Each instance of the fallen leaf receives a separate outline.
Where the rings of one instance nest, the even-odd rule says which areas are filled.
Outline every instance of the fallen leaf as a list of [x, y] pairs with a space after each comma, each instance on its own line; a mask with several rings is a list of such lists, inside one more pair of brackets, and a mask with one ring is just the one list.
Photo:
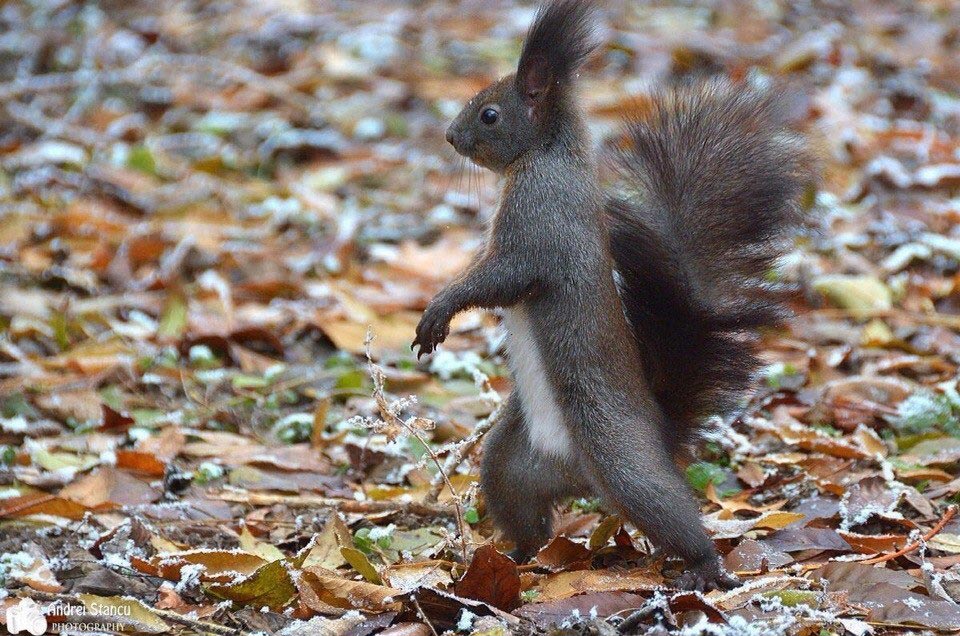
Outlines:
[[206, 591], [218, 597], [257, 608], [266, 607], [278, 612], [291, 603], [297, 595], [298, 589], [292, 572], [301, 566], [307, 552], [301, 554], [290, 558], [266, 563], [253, 572], [227, 583], [210, 583], [205, 586]]
[[863, 275], [831, 275], [820, 275], [812, 281], [812, 285], [815, 290], [829, 298], [833, 303], [842, 308], [850, 310], [856, 317], [868, 317], [871, 312], [890, 309], [892, 305], [892, 295], [888, 287], [881, 281], [875, 277]]
[[597, 617], [604, 618], [630, 610], [635, 610], [644, 606], [647, 601], [645, 596], [633, 593], [617, 591], [613, 592], [596, 592], [567, 597], [562, 599], [525, 604], [514, 613], [544, 629], [554, 626], [567, 619], [576, 611], [581, 616], [590, 616], [595, 610]]
[[371, 611], [382, 611], [399, 608], [398, 597], [403, 593], [396, 589], [363, 581], [355, 581], [342, 577], [331, 571], [315, 566], [303, 570], [300, 575], [298, 585], [301, 591], [308, 588], [312, 598], [319, 601], [328, 607], [346, 610], [356, 609]]
[[588, 569], [593, 555], [592, 551], [584, 545], [576, 542], [564, 536], [557, 536], [536, 554], [536, 561], [551, 571], [556, 572], [567, 570]]
[[182, 567], [189, 565], [201, 565], [200, 580], [205, 581], [226, 583], [252, 574], [267, 563], [262, 557], [239, 550], [193, 549], [171, 554], [158, 554], [148, 560], [137, 558], [131, 558], [131, 564], [142, 572], [174, 581], [180, 581]]
[[338, 512], [333, 511], [327, 521], [321, 533], [316, 535], [304, 561], [304, 568], [316, 566], [329, 570], [334, 570], [345, 564], [346, 561], [340, 551], [341, 547], [352, 547], [352, 535]]
[[241, 531], [239, 538], [240, 548], [247, 552], [258, 556], [262, 558], [266, 561], [275, 561], [285, 558], [285, 554], [275, 546], [261, 541], [252, 535], [246, 525]]
[[340, 552], [344, 560], [349, 564], [368, 581], [378, 585], [382, 585], [382, 580], [380, 575], [364, 553], [353, 547], [344, 546], [340, 548]]
[[118, 623], [127, 627], [136, 632], [154, 634], [169, 633], [172, 628], [143, 603], [138, 600], [124, 597], [106, 597], [89, 594], [79, 594], [76, 598], [83, 603], [89, 615], [101, 617], [105, 622]]
[[89, 508], [94, 508], [107, 504], [135, 506], [156, 501], [161, 495], [159, 490], [123, 471], [107, 466], [102, 466], [90, 474], [63, 488], [60, 493], [61, 497], [74, 501]]
[[741, 519], [721, 518], [721, 514], [730, 514], [723, 511], [704, 517], [704, 525], [712, 535], [714, 539], [728, 539], [741, 537], [745, 533], [756, 528], [766, 528], [778, 530], [804, 519], [804, 515], [799, 513], [782, 511], [770, 511], [752, 519]]
[[386, 584], [393, 588], [408, 592], [423, 587], [430, 587], [438, 589], [443, 589], [451, 587], [453, 583], [449, 570], [452, 564], [442, 561], [430, 561], [426, 562], [404, 563], [391, 565], [381, 573]]
[[591, 592], [630, 591], [651, 591], [664, 583], [663, 578], [646, 570], [637, 570], [621, 572], [615, 572], [604, 570], [583, 570], [549, 575], [540, 582], [538, 599], [544, 601], [561, 599], [580, 594]]
[[0, 517], [21, 517], [29, 515], [47, 515], [75, 520], [83, 519], [89, 509], [85, 506], [76, 502], [60, 497], [43, 493], [31, 493], [26, 495], [0, 500]]
[[458, 596], [482, 601], [505, 611], [511, 611], [520, 604], [521, 583], [516, 563], [508, 557], [500, 553], [492, 545], [486, 544], [477, 549], [464, 576], [455, 586], [455, 591]]
[[598, 550], [608, 543], [609, 541], [616, 533], [622, 525], [622, 521], [617, 515], [611, 515], [604, 518], [590, 536], [588, 545], [590, 550]]

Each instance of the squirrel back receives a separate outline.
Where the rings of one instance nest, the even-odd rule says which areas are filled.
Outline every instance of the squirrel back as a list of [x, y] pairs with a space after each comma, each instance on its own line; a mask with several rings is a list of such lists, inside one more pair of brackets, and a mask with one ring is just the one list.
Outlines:
[[673, 88], [655, 95], [649, 113], [626, 126], [627, 145], [616, 153], [617, 168], [636, 190], [625, 197], [610, 197], [606, 210], [611, 249], [625, 312], [640, 345], [642, 363], [656, 397], [672, 425], [666, 436], [675, 451], [695, 439], [705, 416], [727, 413], [744, 394], [759, 365], [749, 332], [780, 322], [785, 312], [764, 279], [783, 250], [785, 237], [800, 222], [798, 199], [806, 183], [809, 163], [800, 140], [785, 129], [778, 104], [772, 96], [724, 81], [716, 80]]

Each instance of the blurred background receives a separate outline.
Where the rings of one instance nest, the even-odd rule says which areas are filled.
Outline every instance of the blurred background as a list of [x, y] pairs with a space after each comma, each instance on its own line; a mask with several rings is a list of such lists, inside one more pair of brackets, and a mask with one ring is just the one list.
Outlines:
[[[4, 353], [6, 376], [51, 372], [23, 360], [66, 354], [83, 341], [94, 340], [106, 361], [113, 331], [118, 351], [168, 337], [263, 328], [278, 339], [266, 352], [300, 343], [284, 355], [305, 362], [323, 354], [315, 339], [357, 354], [368, 322], [377, 328], [377, 349], [399, 350], [410, 338], [417, 312], [441, 282], [464, 265], [496, 197], [495, 179], [462, 163], [443, 142], [442, 131], [464, 101], [491, 80], [511, 71], [535, 6], [504, 2], [6, 2], [0, 9], [0, 143], [3, 289], [0, 313], [20, 354]], [[790, 87], [795, 123], [808, 130], [824, 162], [819, 202], [842, 262], [812, 263], [810, 275], [838, 268], [864, 274], [911, 231], [948, 235], [956, 215], [960, 72], [958, 3], [944, 2], [602, 2], [604, 46], [583, 73], [582, 92], [599, 145], [654, 84], [715, 73]], [[924, 243], [900, 256], [933, 250], [939, 259], [944, 250]], [[50, 327], [49, 312], [63, 310], [61, 325]], [[87, 303], [72, 308], [57, 293]]]

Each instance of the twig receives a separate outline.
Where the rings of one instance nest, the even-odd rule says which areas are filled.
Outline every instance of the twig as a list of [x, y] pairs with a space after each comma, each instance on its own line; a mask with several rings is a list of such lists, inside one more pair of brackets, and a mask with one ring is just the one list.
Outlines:
[[397, 408], [387, 403], [384, 391], [385, 375], [382, 369], [372, 361], [371, 345], [373, 338], [372, 332], [368, 330], [365, 341], [365, 349], [369, 369], [374, 385], [373, 395], [384, 424], [395, 429], [402, 428], [419, 442], [436, 466], [441, 478], [452, 494], [460, 537], [462, 555], [464, 562], [468, 562], [467, 547], [467, 525], [464, 519], [461, 499], [445, 471], [435, 451], [413, 424], [422, 418], [413, 418], [404, 421], [397, 413]]
[[[883, 563], [903, 556], [915, 550], [941, 532], [946, 525], [958, 513], [958, 506], [950, 505], [936, 525], [929, 530], [921, 539], [908, 544], [901, 549], [891, 553], [879, 555], [865, 560], [855, 561], [857, 563], [868, 565]], [[804, 573], [819, 569], [829, 563], [837, 561], [832, 559], [826, 561], [804, 564], [798, 564], [775, 569], [768, 572], [758, 570], [734, 572], [739, 576], [749, 576], [770, 573], [780, 573], [784, 572], [797, 573]]]
[[445, 482], [443, 477], [454, 473], [459, 466], [483, 437], [498, 421], [504, 407], [504, 403], [489, 384], [489, 379], [477, 370], [479, 383], [486, 394], [497, 395], [497, 403], [490, 415], [476, 425], [470, 435], [459, 442], [453, 444], [440, 472], [433, 478], [430, 491], [424, 501], [431, 503], [437, 501]]
[[881, 555], [859, 562], [863, 564], [873, 564], [885, 562], [905, 555], [917, 549], [924, 543], [928, 541], [938, 534], [957, 513], [959, 508], [955, 505], [949, 505], [943, 516], [937, 524], [926, 534], [921, 539], [908, 544], [898, 551], [884, 555]]
[[293, 507], [306, 507], [331, 508], [344, 512], [364, 514], [370, 513], [393, 512], [407, 513], [420, 516], [439, 516], [450, 517], [456, 514], [455, 508], [451, 506], [410, 501], [376, 501], [332, 498], [328, 497], [303, 495], [283, 495], [268, 493], [257, 493], [226, 491], [213, 495], [224, 501], [261, 506], [281, 504]]

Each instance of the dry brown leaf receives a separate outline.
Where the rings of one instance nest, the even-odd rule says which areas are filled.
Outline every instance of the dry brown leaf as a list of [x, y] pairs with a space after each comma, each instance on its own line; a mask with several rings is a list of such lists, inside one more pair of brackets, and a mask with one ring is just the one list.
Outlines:
[[186, 551], [169, 554], [159, 554], [148, 560], [133, 557], [130, 562], [141, 572], [178, 582], [181, 577], [181, 569], [188, 565], [200, 565], [204, 568], [199, 575], [201, 581], [227, 583], [236, 579], [238, 575], [246, 577], [268, 562], [261, 557], [241, 550], [224, 550], [192, 549]]
[[756, 528], [781, 529], [804, 519], [805, 515], [798, 513], [774, 510], [766, 512], [753, 519], [734, 519], [727, 511], [720, 511], [704, 517], [704, 525], [712, 534], [714, 539], [728, 539], [741, 537], [745, 533]]
[[548, 601], [557, 600], [580, 594], [591, 592], [632, 591], [652, 591], [665, 582], [660, 574], [645, 570], [637, 570], [621, 572], [602, 570], [583, 570], [549, 575], [542, 580], [539, 586], [538, 601]]
[[535, 558], [537, 562], [553, 572], [568, 570], [588, 569], [592, 558], [592, 551], [584, 544], [575, 542], [564, 536], [557, 536], [538, 552]]
[[463, 578], [455, 584], [455, 592], [459, 596], [481, 601], [505, 611], [513, 611], [520, 603], [521, 583], [516, 563], [508, 557], [498, 552], [493, 545], [487, 544], [477, 549]]
[[313, 593], [315, 599], [328, 606], [347, 610], [354, 609], [373, 611], [385, 611], [399, 608], [398, 597], [403, 593], [399, 590], [362, 581], [355, 581], [344, 578], [329, 570], [315, 566], [303, 569], [298, 583], [301, 593], [306, 589]]
[[135, 506], [156, 501], [161, 495], [159, 490], [123, 471], [107, 466], [103, 466], [62, 489], [59, 495], [89, 508], [95, 508], [107, 504]]

